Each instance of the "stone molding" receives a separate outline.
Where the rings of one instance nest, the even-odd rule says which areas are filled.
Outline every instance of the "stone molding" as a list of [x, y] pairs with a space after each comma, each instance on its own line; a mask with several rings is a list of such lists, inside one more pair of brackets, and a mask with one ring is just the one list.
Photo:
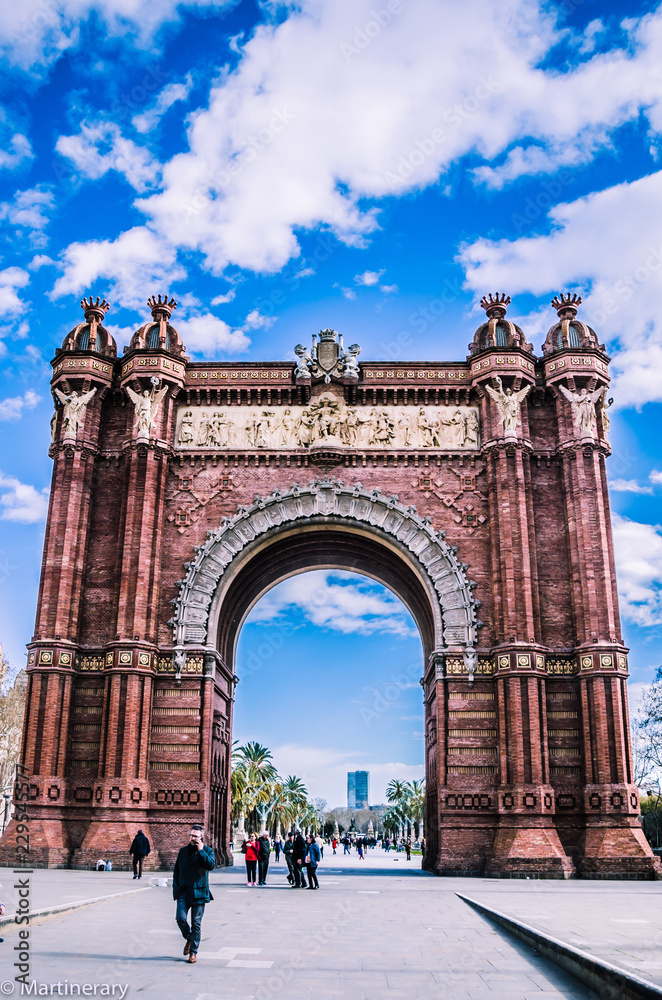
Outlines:
[[441, 632], [436, 638], [437, 647], [459, 649], [475, 645], [477, 628], [482, 624], [477, 620], [478, 603], [473, 594], [476, 584], [466, 578], [467, 565], [457, 561], [457, 548], [444, 541], [444, 533], [435, 531], [429, 519], [419, 517], [414, 506], [404, 507], [395, 495], [386, 498], [379, 489], [368, 491], [359, 484], [348, 488], [340, 480], [319, 479], [306, 486], [293, 485], [288, 491], [275, 490], [265, 498], [256, 496], [251, 507], [238, 507], [238, 513], [230, 519], [225, 519], [217, 531], [209, 531], [207, 544], [196, 547], [196, 559], [184, 565], [188, 573], [180, 585], [180, 594], [174, 601], [176, 613], [172, 621], [175, 645], [210, 643], [208, 628], [211, 605], [219, 583], [230, 565], [251, 542], [288, 523], [324, 516], [355, 526], [369, 526], [371, 533], [397, 540], [409, 553], [412, 561], [427, 579], [436, 594]]

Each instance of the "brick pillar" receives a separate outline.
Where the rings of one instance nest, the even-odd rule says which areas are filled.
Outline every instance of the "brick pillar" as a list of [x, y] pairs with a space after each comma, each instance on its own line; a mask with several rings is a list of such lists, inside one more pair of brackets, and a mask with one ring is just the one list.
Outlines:
[[545, 666], [537, 576], [537, 557], [531, 502], [532, 491], [527, 403], [521, 402], [521, 432], [515, 440], [498, 440], [488, 449], [488, 494], [491, 500], [493, 605], [496, 611], [496, 632], [500, 639], [495, 650], [499, 729], [499, 761], [500, 783], [497, 792], [498, 824], [486, 871], [495, 876], [527, 875], [566, 878], [574, 871], [571, 860], [566, 856], [553, 822], [554, 800], [549, 771], [545, 701]]
[[596, 878], [627, 874], [631, 877], [652, 878], [662, 876], [662, 865], [653, 855], [638, 823], [639, 795], [632, 774], [626, 687], [627, 669], [626, 650], [622, 643], [616, 593], [615, 572], [605, 461], [608, 449], [601, 440], [568, 440], [573, 431], [567, 402], [558, 397], [560, 432], [567, 435], [563, 459], [564, 483], [573, 585], [574, 614], [577, 632], [577, 646], [584, 761], [584, 834], [579, 846], [578, 868], [583, 876]]
[[[66, 770], [71, 693], [79, 639], [79, 626], [89, 534], [91, 501], [103, 403], [112, 375], [112, 362], [98, 361], [94, 370], [90, 357], [73, 352], [64, 359], [62, 353], [54, 361], [53, 389], [62, 397], [87, 396], [87, 402], [77, 413], [77, 424], [64, 429], [64, 406], [58, 406], [50, 454], [54, 462], [35, 628], [28, 655], [29, 684], [27, 693], [22, 762], [31, 785], [29, 809], [31, 850], [30, 859], [35, 866], [66, 865], [71, 850], [66, 823], [70, 791]], [[0, 847], [0, 858], [12, 864], [16, 833], [13, 822], [9, 824]]]

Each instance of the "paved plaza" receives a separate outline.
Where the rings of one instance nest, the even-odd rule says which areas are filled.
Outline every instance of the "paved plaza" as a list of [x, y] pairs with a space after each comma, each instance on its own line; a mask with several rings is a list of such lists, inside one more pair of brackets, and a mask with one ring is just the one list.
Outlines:
[[[596, 995], [478, 914], [455, 895], [458, 891], [656, 982], [662, 983], [662, 962], [657, 962], [661, 883], [496, 881], [479, 879], [439, 879], [420, 871], [420, 858], [407, 863], [403, 855], [371, 851], [362, 864], [356, 856], [331, 855], [328, 847], [320, 871], [320, 891], [290, 890], [283, 865], [271, 864], [267, 888], [247, 889], [242, 866], [214, 871], [210, 879], [214, 901], [207, 906], [198, 963], [191, 967], [182, 956], [183, 941], [175, 925], [171, 888], [150, 887], [147, 874], [140, 883], [124, 872], [108, 873], [36, 870], [31, 874], [32, 908], [139, 888], [135, 893], [59, 916], [31, 928], [31, 981], [49, 984], [120, 984], [128, 987], [127, 997], [179, 997], [183, 1000], [383, 1000], [410, 1000], [588, 998]], [[8, 928], [1, 950], [0, 980], [14, 981], [13, 948], [18, 940], [16, 929]], [[16, 903], [12, 872], [4, 868], [0, 874], [9, 913]]]

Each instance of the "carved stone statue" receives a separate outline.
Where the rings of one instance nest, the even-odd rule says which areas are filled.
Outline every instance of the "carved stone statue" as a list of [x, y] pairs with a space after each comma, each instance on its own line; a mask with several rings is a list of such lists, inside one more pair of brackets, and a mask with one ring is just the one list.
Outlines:
[[227, 447], [229, 442], [229, 425], [224, 412], [216, 411], [213, 414], [207, 430], [207, 444], [211, 447], [216, 447], [220, 448]]
[[587, 387], [582, 389], [579, 393], [572, 392], [563, 385], [559, 384], [559, 389], [571, 405], [574, 426], [579, 438], [597, 438], [597, 425], [595, 405], [604, 392], [604, 388], [600, 387], [589, 394]]
[[87, 405], [96, 393], [96, 387], [83, 394], [79, 394], [74, 390], [67, 395], [57, 388], [54, 390], [57, 397], [63, 405], [64, 409], [63, 420], [63, 440], [76, 440], [80, 422], [85, 412]]
[[607, 399], [608, 390], [604, 389], [599, 403], [602, 426], [603, 437], [605, 441], [608, 439], [610, 428], [610, 418], [608, 414], [608, 410], [614, 402], [613, 398]]
[[357, 358], [361, 350], [360, 345], [354, 344], [349, 346], [343, 357], [344, 367], [344, 375], [351, 378], [358, 378], [360, 374]]
[[300, 344], [295, 346], [294, 351], [298, 358], [297, 366], [295, 370], [295, 378], [310, 378], [311, 374], [309, 366], [312, 364], [312, 358], [310, 353], [304, 345]]
[[486, 389], [495, 402], [502, 422], [505, 438], [515, 438], [517, 434], [517, 425], [520, 412], [520, 406], [532, 386], [527, 385], [515, 393], [510, 389], [504, 390], [500, 376], [494, 376], [493, 380], [496, 388], [486, 385]]
[[470, 447], [478, 447], [480, 425], [478, 415], [476, 411], [471, 409], [465, 418], [465, 422], [464, 445]]
[[150, 380], [152, 385], [151, 392], [145, 389], [142, 394], [137, 393], [131, 387], [126, 386], [127, 393], [134, 404], [134, 416], [137, 427], [137, 438], [150, 438], [151, 426], [161, 401], [168, 391], [168, 385], [158, 390], [160, 382], [158, 378], [154, 377]]
[[178, 443], [182, 445], [192, 444], [194, 440], [194, 432], [192, 411], [190, 409], [184, 413], [178, 437]]

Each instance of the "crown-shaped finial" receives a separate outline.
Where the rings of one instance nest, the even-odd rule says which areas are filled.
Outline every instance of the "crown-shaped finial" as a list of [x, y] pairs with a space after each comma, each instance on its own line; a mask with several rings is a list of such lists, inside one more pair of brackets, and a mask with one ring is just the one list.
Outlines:
[[490, 293], [481, 299], [480, 304], [487, 314], [488, 318], [496, 317], [501, 318], [506, 315], [507, 307], [511, 301], [511, 297], [503, 293], [495, 293], [495, 296]]
[[561, 294], [552, 300], [551, 304], [557, 312], [560, 319], [571, 319], [577, 314], [578, 308], [582, 301], [581, 296], [569, 293]]
[[101, 299], [98, 295], [95, 301], [91, 295], [89, 298], [85, 297], [81, 300], [81, 308], [83, 309], [86, 320], [90, 323], [94, 318], [97, 323], [101, 323], [106, 313], [111, 306], [105, 299]]
[[164, 314], [167, 321], [178, 304], [172, 297], [169, 301], [167, 295], [161, 296], [160, 293], [157, 297], [153, 295], [148, 299], [147, 304], [151, 310], [155, 321], [159, 314]]

